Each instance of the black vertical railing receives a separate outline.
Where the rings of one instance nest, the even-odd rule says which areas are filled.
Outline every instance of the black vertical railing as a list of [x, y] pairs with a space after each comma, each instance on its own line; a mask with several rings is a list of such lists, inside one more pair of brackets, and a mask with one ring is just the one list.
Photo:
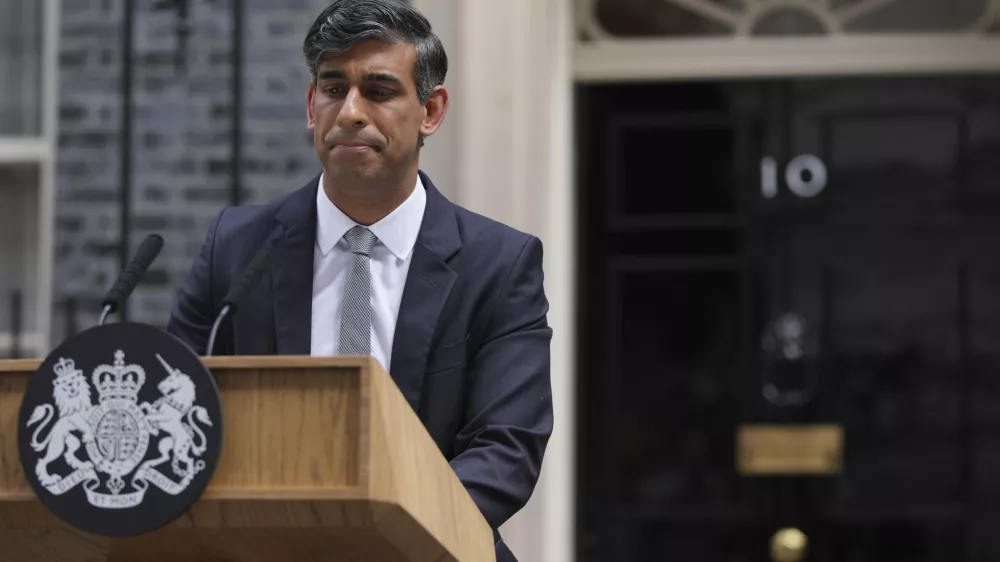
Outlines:
[[[119, 265], [121, 271], [126, 268], [129, 260], [130, 246], [131, 175], [132, 167], [132, 134], [133, 80], [132, 69], [133, 48], [134, 2], [126, 0], [123, 4], [123, 19], [121, 45], [121, 77], [120, 84], [122, 101], [121, 108], [120, 151], [120, 228]], [[119, 312], [122, 322], [127, 318], [127, 308], [124, 302]]]
[[64, 338], [68, 339], [76, 335], [78, 331], [77, 315], [78, 307], [77, 299], [74, 297], [68, 297], [65, 301], [64, 305], [65, 309], [65, 324], [64, 329], [65, 333]]
[[22, 311], [23, 301], [21, 292], [17, 290], [13, 290], [10, 296], [10, 344], [9, 356], [14, 359], [22, 358], [22, 349], [21, 342], [23, 327]]
[[240, 205], [242, 198], [240, 180], [242, 156], [242, 142], [241, 129], [243, 114], [242, 110], [243, 102], [243, 42], [245, 22], [244, 17], [244, 0], [232, 0], [232, 56], [231, 113], [232, 117], [231, 138], [230, 201], [232, 205]]

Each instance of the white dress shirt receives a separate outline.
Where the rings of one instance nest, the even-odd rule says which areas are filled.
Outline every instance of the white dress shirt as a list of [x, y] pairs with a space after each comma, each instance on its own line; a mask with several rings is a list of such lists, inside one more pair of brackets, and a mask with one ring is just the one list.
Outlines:
[[[426, 192], [419, 177], [411, 195], [398, 207], [384, 218], [368, 227], [377, 237], [370, 259], [372, 287], [371, 304], [372, 308], [371, 353], [385, 370], [389, 372], [395, 327], [407, 275], [426, 206]], [[324, 191], [321, 175], [317, 198], [317, 219], [312, 304], [311, 356], [330, 356], [338, 354], [343, 293], [353, 260], [344, 237], [348, 230], [358, 225], [331, 202]]]

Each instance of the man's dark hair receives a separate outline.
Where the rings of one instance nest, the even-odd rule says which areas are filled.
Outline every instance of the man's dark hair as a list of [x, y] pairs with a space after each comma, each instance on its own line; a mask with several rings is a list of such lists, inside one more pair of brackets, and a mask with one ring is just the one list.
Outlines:
[[430, 23], [421, 13], [402, 0], [337, 0], [325, 9], [311, 26], [303, 45], [303, 51], [313, 83], [317, 82], [317, 68], [325, 56], [344, 53], [362, 41], [374, 39], [389, 44], [408, 43], [415, 45], [416, 55], [413, 74], [420, 103], [425, 103], [434, 87], [443, 84], [447, 72], [448, 60], [442, 43], [432, 30]]

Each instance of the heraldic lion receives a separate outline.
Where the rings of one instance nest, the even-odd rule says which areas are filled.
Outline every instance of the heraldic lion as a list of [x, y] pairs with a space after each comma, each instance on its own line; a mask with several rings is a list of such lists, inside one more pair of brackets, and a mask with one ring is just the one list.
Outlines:
[[31, 447], [37, 452], [45, 451], [45, 455], [36, 463], [36, 474], [42, 486], [50, 486], [62, 480], [59, 475], [50, 475], [47, 470], [49, 464], [61, 456], [72, 469], [79, 470], [90, 469], [93, 465], [89, 462], [81, 460], [75, 456], [81, 445], [81, 439], [71, 433], [75, 431], [82, 433], [82, 443], [91, 443], [94, 439], [93, 431], [87, 420], [87, 415], [93, 407], [90, 388], [82, 372], [76, 368], [72, 359], [61, 358], [54, 368], [56, 379], [53, 383], [53, 395], [60, 417], [42, 441], [38, 440], [39, 433], [48, 425], [54, 414], [52, 404], [39, 405], [35, 408], [27, 424], [29, 428], [35, 424], [41, 422], [32, 435]]

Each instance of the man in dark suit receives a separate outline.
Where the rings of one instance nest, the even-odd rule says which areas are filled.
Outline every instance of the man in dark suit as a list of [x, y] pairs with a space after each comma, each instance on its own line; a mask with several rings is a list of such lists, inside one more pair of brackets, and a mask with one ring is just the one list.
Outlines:
[[203, 354], [222, 299], [263, 244], [271, 244], [277, 256], [273, 267], [217, 334], [215, 354], [373, 355], [388, 371], [496, 533], [498, 560], [515, 560], [495, 530], [526, 504], [535, 486], [552, 425], [547, 300], [543, 290], [542, 247], [538, 239], [449, 203], [418, 166], [423, 140], [436, 132], [447, 112], [449, 97], [443, 85], [448, 57], [424, 16], [399, 0], [337, 0], [321, 14], [308, 32], [303, 51], [312, 77], [307, 93], [308, 123], [323, 172], [305, 186], [267, 205], [226, 208], [215, 217], [172, 311], [168, 329]]

